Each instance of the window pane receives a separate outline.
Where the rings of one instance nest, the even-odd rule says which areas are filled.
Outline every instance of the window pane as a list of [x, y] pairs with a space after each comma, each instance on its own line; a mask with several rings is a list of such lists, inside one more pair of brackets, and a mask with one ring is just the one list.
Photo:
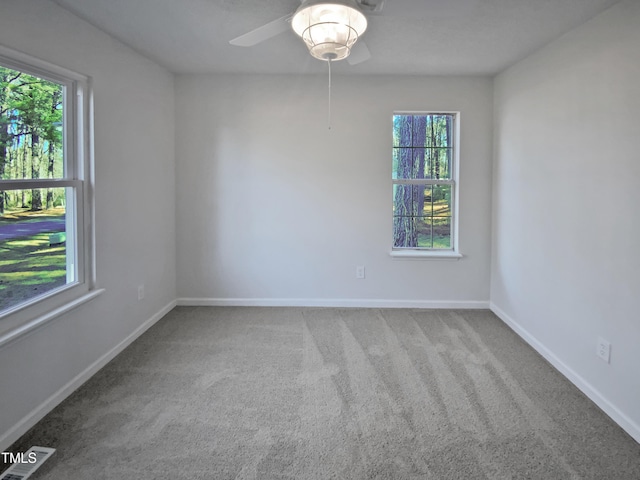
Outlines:
[[395, 179], [435, 179], [446, 180], [451, 179], [451, 149], [443, 148], [424, 148], [394, 147], [393, 152], [392, 177]]
[[451, 230], [449, 217], [421, 217], [417, 220], [418, 238], [418, 242], [417, 246], [420, 248], [445, 249], [451, 248]]
[[393, 226], [394, 248], [413, 248], [446, 249], [451, 248], [451, 207], [452, 187], [448, 185], [401, 185], [394, 185], [393, 196], [393, 209], [394, 221]]
[[451, 226], [450, 217], [394, 217], [394, 248], [416, 248], [439, 249], [447, 249], [451, 248]]
[[434, 185], [433, 188], [433, 193], [432, 197], [433, 205], [433, 211], [432, 215], [437, 216], [451, 216], [451, 195], [452, 189], [451, 185]]
[[425, 146], [439, 148], [452, 147], [453, 141], [452, 135], [453, 115], [446, 115], [428, 115], [426, 123], [426, 141]]
[[451, 148], [453, 145], [453, 124], [454, 116], [446, 114], [434, 114], [430, 115], [393, 115], [393, 147], [422, 147]]
[[424, 186], [403, 185], [393, 185], [393, 212], [394, 216], [416, 216], [420, 214], [420, 190], [424, 188]]
[[[18, 190], [0, 192], [5, 204], [5, 211], [0, 217], [0, 311], [30, 300], [72, 281], [75, 275], [72, 256], [67, 254], [66, 236], [67, 196], [64, 187], [54, 189]], [[37, 210], [33, 210], [34, 198], [38, 198], [51, 208]], [[71, 188], [68, 198], [72, 197]]]
[[394, 115], [393, 120], [393, 147], [409, 147], [413, 146], [412, 139], [412, 134], [413, 116], [409, 115]]
[[431, 197], [432, 195], [432, 186], [417, 185], [394, 185], [394, 201], [393, 205], [394, 217], [393, 232], [394, 238], [393, 244], [395, 248], [413, 248], [420, 247], [431, 248], [431, 226], [426, 224], [424, 213], [432, 211]]
[[396, 248], [416, 248], [418, 243], [417, 222], [417, 217], [409, 216], [394, 216], [393, 228], [394, 238], [393, 246]]
[[[21, 72], [0, 66], [0, 141], [0, 179], [21, 179], [60, 178], [64, 177], [63, 164], [63, 108], [64, 86]], [[3, 207], [0, 203], [0, 213]], [[39, 201], [34, 197], [33, 202]]]
[[393, 186], [393, 216], [441, 216], [439, 217], [451, 216], [451, 203], [452, 189], [451, 185], [409, 185], [397, 184]]
[[424, 178], [430, 178], [434, 179], [447, 180], [451, 178], [451, 171], [450, 167], [451, 161], [451, 149], [443, 148], [430, 148], [426, 150], [426, 163], [429, 169]]
[[431, 219], [433, 236], [433, 248], [439, 248], [446, 249], [451, 248], [451, 217], [432, 217]]
[[417, 244], [416, 246], [420, 248], [433, 248], [433, 235], [431, 221], [431, 217], [420, 217], [416, 221], [418, 233]]
[[425, 149], [397, 147], [393, 149], [393, 167], [392, 177], [395, 179], [408, 179], [425, 178], [425, 168], [430, 168], [425, 165]]

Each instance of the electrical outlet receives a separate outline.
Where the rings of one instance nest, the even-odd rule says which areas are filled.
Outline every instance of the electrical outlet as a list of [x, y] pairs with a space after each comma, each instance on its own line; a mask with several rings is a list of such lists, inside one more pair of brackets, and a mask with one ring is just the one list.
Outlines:
[[142, 284], [138, 286], [138, 300], [142, 300], [144, 298], [145, 292], [144, 288], [144, 284]]
[[601, 359], [607, 363], [610, 363], [611, 343], [606, 340], [600, 337], [599, 337], [597, 341], [596, 353]]
[[359, 279], [364, 279], [365, 277], [365, 266], [357, 266], [356, 269], [356, 278]]

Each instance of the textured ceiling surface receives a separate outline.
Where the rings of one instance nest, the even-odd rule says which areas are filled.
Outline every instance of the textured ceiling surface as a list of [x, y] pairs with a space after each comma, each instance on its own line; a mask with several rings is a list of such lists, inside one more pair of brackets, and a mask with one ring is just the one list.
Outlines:
[[[613, 5], [618, 0], [386, 0], [381, 14], [368, 14], [369, 26], [362, 38], [372, 54], [371, 60], [353, 66], [343, 61], [334, 66], [335, 72], [347, 74], [454, 75], [493, 75]], [[325, 63], [311, 58], [301, 40], [290, 30], [252, 47], [230, 46], [229, 40], [294, 11], [299, 4], [298, 0], [52, 0], [175, 73], [315, 73], [325, 71]]]

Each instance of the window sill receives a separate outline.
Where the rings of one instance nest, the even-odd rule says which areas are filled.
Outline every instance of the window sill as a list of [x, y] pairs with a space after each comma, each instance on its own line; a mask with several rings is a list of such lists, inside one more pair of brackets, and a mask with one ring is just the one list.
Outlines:
[[445, 251], [437, 251], [415, 250], [408, 249], [406, 250], [393, 250], [389, 253], [391, 257], [400, 258], [436, 259], [449, 259], [458, 260], [464, 256], [457, 252], [449, 250]]
[[0, 347], [3, 347], [27, 334], [59, 316], [60, 316], [97, 297], [105, 291], [105, 289], [92, 290], [81, 296], [61, 306], [41, 315], [25, 324], [8, 331], [0, 336]]

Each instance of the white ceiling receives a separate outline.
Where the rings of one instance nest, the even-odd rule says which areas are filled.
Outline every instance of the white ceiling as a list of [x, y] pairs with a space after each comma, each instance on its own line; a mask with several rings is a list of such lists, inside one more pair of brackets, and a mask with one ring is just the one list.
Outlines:
[[[493, 75], [613, 5], [619, 0], [386, 0], [382, 14], [369, 16], [369, 26], [363, 37], [373, 57], [364, 63], [352, 66], [345, 62], [337, 62], [334, 68], [340, 74]], [[291, 12], [299, 6], [299, 0], [52, 0], [172, 71], [178, 73], [313, 73], [325, 71], [326, 63], [311, 58], [303, 43], [291, 30], [253, 47], [246, 48], [229, 45], [229, 40]]]

